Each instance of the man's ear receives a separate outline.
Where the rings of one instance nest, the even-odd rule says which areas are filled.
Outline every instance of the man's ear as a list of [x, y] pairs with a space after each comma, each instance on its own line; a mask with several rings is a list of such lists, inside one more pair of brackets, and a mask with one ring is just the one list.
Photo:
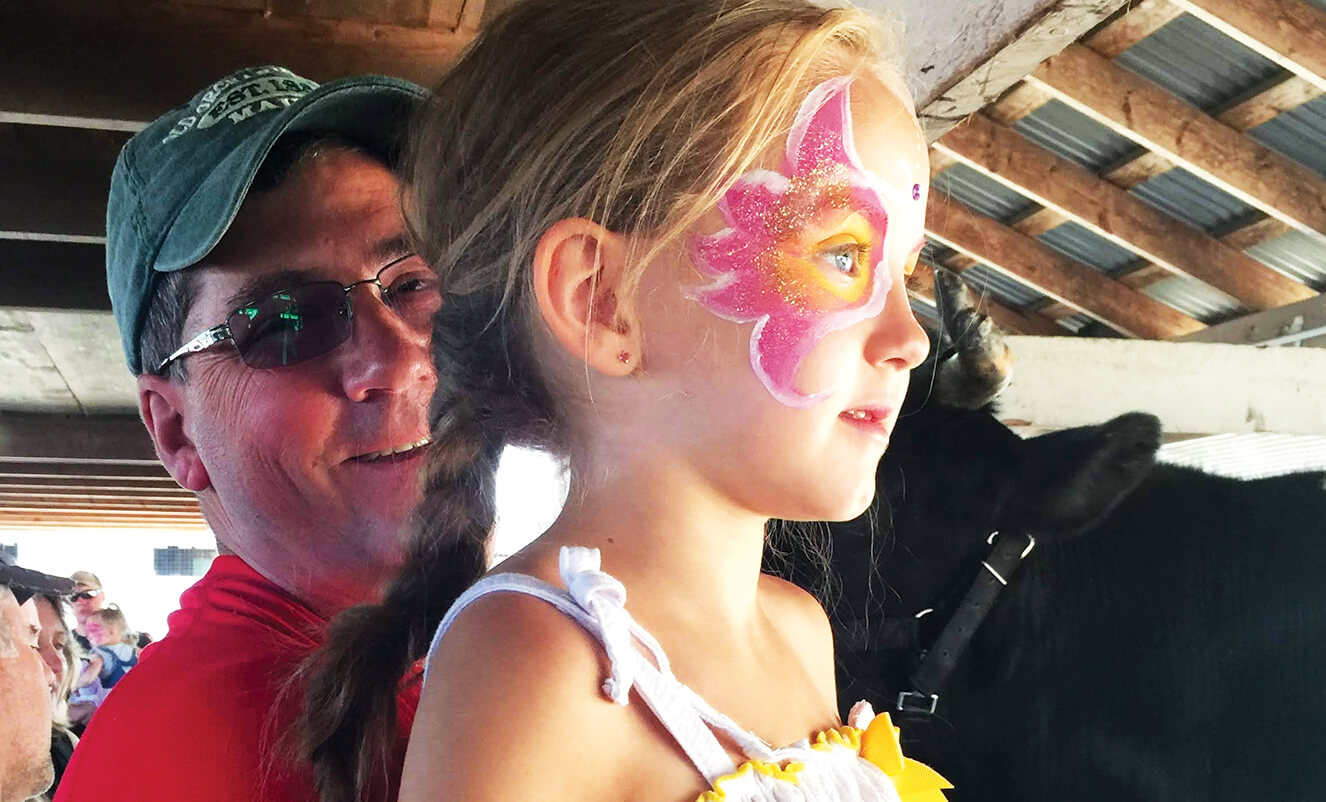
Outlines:
[[159, 458], [173, 478], [184, 488], [198, 493], [210, 487], [210, 478], [192, 441], [186, 433], [184, 391], [179, 384], [161, 376], [142, 374], [137, 378], [140, 415], [152, 439]]
[[541, 238], [535, 252], [533, 264], [534, 291], [542, 315], [556, 339], [574, 356], [605, 375], [626, 376], [639, 365], [640, 331], [629, 305], [620, 296], [628, 251], [626, 238], [582, 217], [557, 221]]

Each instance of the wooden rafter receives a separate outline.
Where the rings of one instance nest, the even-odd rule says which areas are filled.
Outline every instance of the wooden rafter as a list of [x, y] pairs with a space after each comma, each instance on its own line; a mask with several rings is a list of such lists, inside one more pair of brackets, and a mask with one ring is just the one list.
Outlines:
[[1254, 309], [1270, 308], [1313, 297], [1316, 292], [1196, 229], [1180, 224], [1132, 195], [1076, 165], [1026, 140], [1013, 130], [976, 113], [933, 146], [991, 178], [1015, 190], [1065, 218], [1075, 222], [1175, 274], [1197, 278], [1225, 292]]
[[1137, 291], [1112, 280], [1103, 274], [1060, 255], [1034, 239], [974, 212], [954, 199], [943, 202], [931, 202], [927, 217], [927, 233], [932, 239], [1035, 287], [1044, 294], [1131, 336], [1155, 339], [1169, 339], [1203, 328], [1202, 323]]
[[4, 306], [45, 309], [73, 309], [93, 311], [109, 311], [111, 307], [106, 283], [104, 246], [100, 244], [20, 239], [0, 239], [0, 289]]
[[1072, 45], [1037, 68], [1028, 79], [1110, 129], [1167, 158], [1210, 183], [1280, 221], [1304, 231], [1326, 233], [1326, 181], [1315, 172], [1251, 140], [1163, 90], [1080, 45]]
[[[1243, 132], [1326, 94], [1314, 84], [1287, 71], [1259, 91], [1216, 113], [1216, 119], [1237, 131]], [[1183, 13], [1184, 9], [1167, 0], [1144, 0], [1082, 41], [1086, 46], [1101, 56], [1112, 59]], [[1055, 97], [1052, 93], [1031, 82], [1025, 82], [1015, 87], [997, 102], [986, 108], [985, 113], [1005, 125], [1012, 125]], [[1103, 174], [1112, 184], [1127, 189], [1172, 169], [1176, 164], [1161, 154], [1140, 148], [1133, 157], [1112, 167]], [[1280, 221], [1259, 225], [1254, 219], [1246, 231], [1230, 233], [1220, 239], [1241, 250], [1281, 235], [1291, 229]]]
[[[1050, 320], [1033, 313], [1023, 313], [1004, 305], [989, 295], [973, 288], [978, 310], [987, 315], [1006, 333], [1041, 336], [1065, 336], [1069, 332]], [[932, 305], [935, 303], [934, 290], [934, 265], [922, 261], [917, 264], [915, 272], [908, 282], [908, 293]]]
[[1267, 122], [1281, 114], [1323, 96], [1326, 92], [1317, 86], [1297, 76], [1286, 74], [1279, 76], [1281, 80], [1220, 112], [1216, 116], [1218, 120], [1236, 130], [1245, 131]]
[[1116, 57], [1157, 31], [1182, 14], [1182, 9], [1167, 0], [1142, 0], [1128, 7], [1127, 11], [1099, 28], [1083, 40], [1092, 50], [1108, 58]]
[[1222, 33], [1280, 66], [1321, 91], [1326, 92], [1326, 12], [1300, 0], [1169, 0], [1178, 8], [1191, 14]]
[[[1126, 0], [1055, 0], [1044, 4], [1021, 4], [1034, 11], [1027, 22], [980, 61], [963, 70], [961, 79], [932, 98], [923, 98], [918, 115], [929, 140], [933, 141], [970, 114], [986, 106], [1048, 55], [1057, 52], [1107, 18], [1124, 4]], [[964, 49], [979, 42], [984, 29], [1007, 23], [1000, 8], [1018, 4], [1000, 3], [974, 7], [970, 10], [978, 18], [955, 25], [952, 20], [945, 20], [943, 49], [960, 59], [965, 57]], [[987, 26], [979, 15], [992, 15]]]
[[153, 445], [141, 421], [135, 416], [128, 415], [93, 417], [78, 415], [44, 414], [5, 412], [0, 418], [0, 470], [13, 461], [30, 463], [49, 461], [148, 464], [158, 464]]
[[85, 243], [104, 239], [107, 195], [112, 169], [118, 154], [128, 137], [124, 132], [7, 124], [0, 123], [0, 231], [7, 236], [34, 236], [49, 241], [69, 241]]
[[0, 6], [0, 121], [134, 130], [236, 68], [261, 64], [281, 64], [312, 80], [323, 81], [348, 75], [372, 73], [395, 75], [426, 85], [433, 84], [475, 32], [462, 26], [455, 31], [387, 24], [357, 19], [332, 19], [250, 9], [221, 8], [148, 0], [63, 0], [57, 3], [7, 3]]

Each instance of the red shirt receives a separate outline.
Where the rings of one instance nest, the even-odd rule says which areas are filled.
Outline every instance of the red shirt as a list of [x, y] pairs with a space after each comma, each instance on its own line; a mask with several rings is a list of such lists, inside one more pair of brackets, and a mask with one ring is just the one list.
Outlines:
[[[310, 766], [292, 756], [285, 740], [302, 702], [302, 692], [281, 694], [291, 670], [319, 645], [327, 621], [234, 556], [218, 556], [205, 576], [181, 596], [181, 608], [168, 617], [168, 635], [145, 649], [138, 665], [126, 674], [93, 717], [60, 783], [56, 802], [180, 802], [249, 802], [256, 799], [298, 802], [316, 799]], [[398, 718], [403, 746], [417, 706], [420, 682], [407, 682], [399, 700]], [[396, 766], [389, 797], [394, 799], [400, 766]]]

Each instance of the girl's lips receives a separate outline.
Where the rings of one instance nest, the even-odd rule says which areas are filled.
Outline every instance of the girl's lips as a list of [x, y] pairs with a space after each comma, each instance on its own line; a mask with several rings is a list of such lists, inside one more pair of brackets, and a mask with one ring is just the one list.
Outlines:
[[890, 434], [888, 423], [891, 412], [887, 407], [861, 407], [843, 411], [839, 416], [841, 420], [868, 433], [881, 437], [887, 440]]

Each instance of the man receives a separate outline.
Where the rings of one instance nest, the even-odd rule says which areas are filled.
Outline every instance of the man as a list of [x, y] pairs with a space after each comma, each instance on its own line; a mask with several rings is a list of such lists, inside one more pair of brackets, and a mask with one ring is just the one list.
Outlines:
[[75, 571], [69, 578], [75, 583], [74, 592], [69, 599], [75, 616], [76, 624], [74, 631], [75, 638], [81, 648], [86, 651], [92, 647], [86, 636], [84, 625], [88, 615], [105, 608], [105, 597], [101, 582], [95, 574], [87, 571]]
[[[107, 608], [107, 600], [103, 586], [97, 575], [87, 571], [76, 571], [69, 576], [75, 582], [75, 590], [69, 601], [74, 613], [76, 622], [74, 635], [78, 644], [85, 652], [90, 650], [93, 645], [87, 635], [85, 625], [88, 617]], [[137, 632], [129, 628], [126, 623], [125, 633], [133, 638], [135, 645], [141, 650], [153, 640], [147, 633]]]
[[32, 597], [36, 594], [65, 594], [72, 589], [73, 582], [15, 566], [7, 554], [0, 553], [0, 802], [18, 802], [46, 791], [53, 779], [51, 755], [52, 697], [57, 683], [55, 675], [40, 653], [41, 626], [36, 604]]
[[[302, 699], [290, 673], [318, 646], [328, 619], [353, 604], [373, 600], [401, 560], [402, 530], [420, 496], [420, 470], [428, 441], [427, 408], [436, 380], [430, 356], [431, 317], [442, 301], [435, 276], [409, 248], [399, 207], [399, 182], [392, 172], [407, 118], [423, 97], [423, 90], [401, 81], [372, 76], [317, 85], [278, 67], [245, 69], [213, 85], [137, 134], [123, 149], [113, 174], [108, 214], [107, 270], [112, 303], [130, 368], [138, 377], [140, 413], [164, 465], [181, 485], [195, 492], [221, 553], [206, 576], [185, 593], [163, 639], [149, 646], [95, 714], [60, 786], [57, 800], [303, 800], [313, 798], [311, 774], [287, 736]], [[408, 733], [418, 692], [401, 695], [402, 738]]]

